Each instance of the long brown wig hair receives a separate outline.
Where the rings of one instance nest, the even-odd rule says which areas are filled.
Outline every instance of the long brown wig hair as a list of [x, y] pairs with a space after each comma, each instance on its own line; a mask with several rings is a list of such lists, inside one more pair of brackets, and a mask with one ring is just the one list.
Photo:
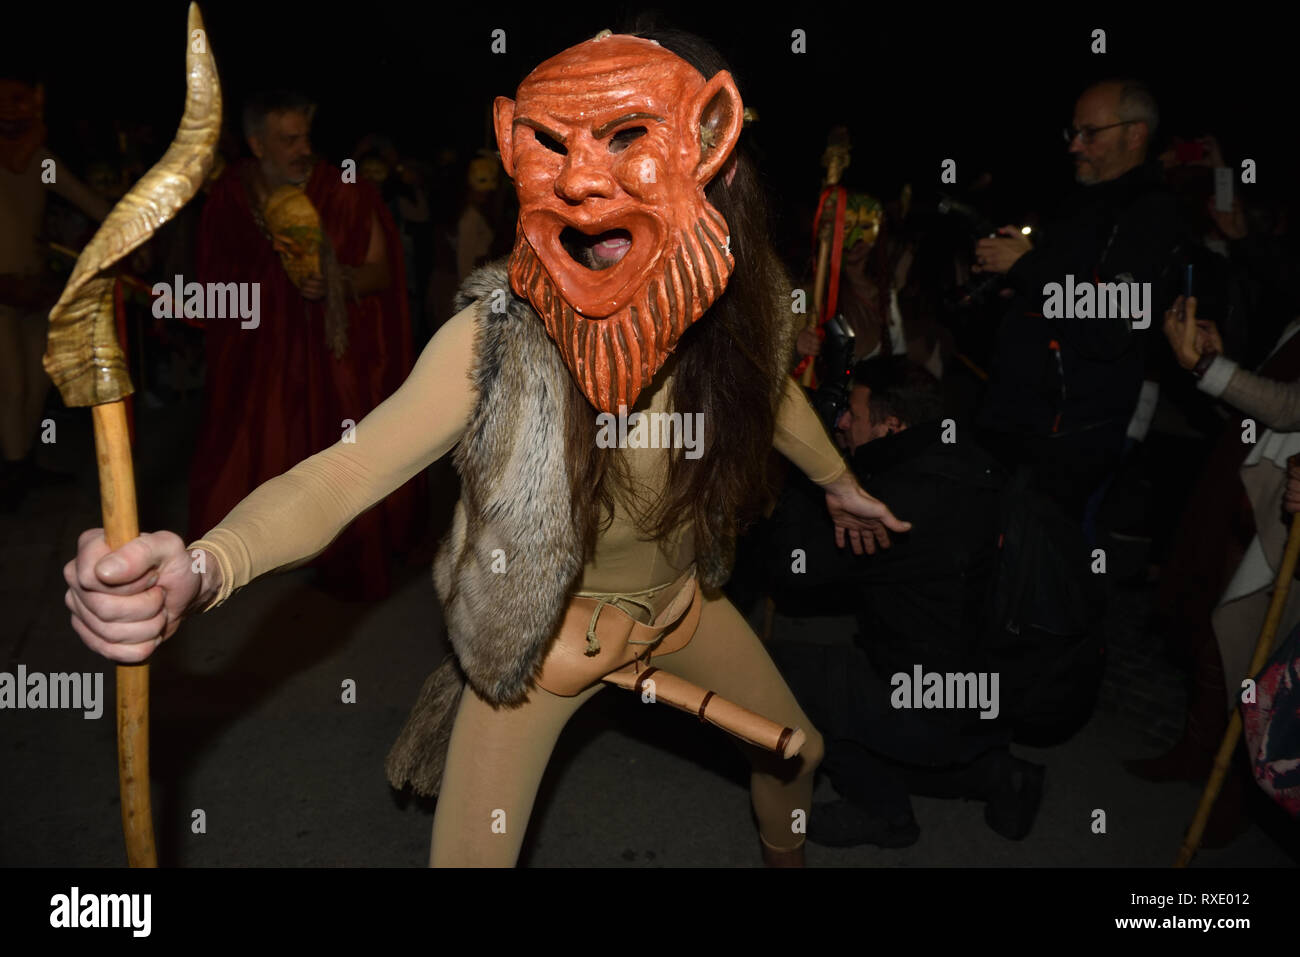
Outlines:
[[[684, 414], [702, 412], [708, 429], [700, 458], [686, 459], [681, 448], [671, 450], [666, 487], [650, 508], [633, 511], [640, 530], [649, 537], [664, 538], [684, 522], [693, 523], [697, 553], [721, 555], [730, 564], [736, 533], [761, 510], [781, 381], [788, 369], [797, 320], [791, 309], [791, 284], [770, 245], [766, 197], [742, 135], [735, 152], [735, 173], [729, 185], [721, 171], [705, 189], [707, 198], [729, 223], [735, 270], [725, 291], [707, 312], [683, 334], [674, 356], [659, 373], [673, 369], [672, 409]], [[574, 520], [588, 560], [598, 535], [613, 519], [615, 483], [628, 488], [627, 468], [619, 450], [596, 447], [595, 410], [571, 379], [566, 426]], [[691, 63], [707, 79], [728, 67], [720, 54], [701, 38], [677, 30], [636, 31]]]

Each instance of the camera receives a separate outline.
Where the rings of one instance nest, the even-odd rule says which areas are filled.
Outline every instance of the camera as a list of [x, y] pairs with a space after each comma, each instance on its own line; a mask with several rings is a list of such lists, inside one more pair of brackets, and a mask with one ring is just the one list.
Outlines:
[[[994, 273], [988, 273], [974, 277], [966, 283], [947, 292], [944, 298], [944, 308], [951, 312], [966, 308], [982, 306], [998, 294], [1005, 284], [1004, 276]], [[940, 194], [936, 209], [940, 215], [951, 218], [968, 233], [973, 240], [997, 236], [998, 228], [974, 208], [946, 194]]]
[[815, 367], [819, 385], [811, 397], [812, 405], [829, 431], [834, 434], [836, 421], [848, 405], [854, 360], [855, 334], [842, 315], [836, 314], [824, 324], [825, 337]]

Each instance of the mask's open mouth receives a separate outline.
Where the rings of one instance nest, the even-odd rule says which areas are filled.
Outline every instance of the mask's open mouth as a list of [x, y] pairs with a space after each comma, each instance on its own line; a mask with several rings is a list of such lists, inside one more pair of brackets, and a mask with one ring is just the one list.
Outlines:
[[632, 245], [631, 233], [625, 229], [613, 229], [594, 235], [587, 235], [572, 227], [565, 227], [560, 234], [560, 243], [573, 260], [588, 269], [595, 270], [607, 269], [616, 264], [627, 255]]

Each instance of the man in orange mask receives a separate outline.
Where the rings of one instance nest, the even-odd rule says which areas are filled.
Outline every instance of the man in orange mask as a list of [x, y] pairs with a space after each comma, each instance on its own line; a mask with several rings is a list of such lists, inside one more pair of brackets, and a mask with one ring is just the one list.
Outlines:
[[[751, 794], [765, 861], [800, 865], [814, 777], [823, 745], [748, 624], [719, 591], [731, 572], [737, 530], [760, 506], [766, 457], [774, 446], [825, 488], [838, 543], [871, 552], [910, 527], [859, 488], [788, 369], [799, 319], [790, 310], [790, 285], [768, 244], [765, 209], [753, 166], [738, 152], [743, 112], [735, 84], [715, 50], [689, 35], [611, 36], [607, 32], [542, 63], [494, 113], [503, 163], [520, 196], [520, 229], [511, 259], [476, 271], [463, 285], [456, 314], [435, 335], [403, 387], [356, 426], [356, 442], [341, 442], [258, 488], [214, 529], [188, 547], [167, 532], [145, 537], [117, 551], [124, 564], [109, 570], [102, 541], [88, 535], [68, 575], [79, 633], [91, 648], [122, 661], [145, 658], [184, 614], [217, 606], [252, 578], [312, 555], [358, 514], [453, 447], [463, 490], [451, 530], [435, 561], [434, 578], [454, 652], [430, 678], [387, 764], [391, 782], [438, 794], [430, 861], [436, 865], [510, 865], [518, 856], [539, 783], [558, 735], [574, 712], [604, 686], [601, 679], [638, 662], [710, 690], [698, 713], [727, 698], [782, 731], [775, 744], [741, 746], [752, 763]], [[615, 448], [601, 443], [600, 417], [628, 410], [664, 425], [648, 443], [641, 427], [622, 432]], [[136, 595], [119, 598], [118, 579], [163, 589], [166, 621]], [[703, 423], [698, 446], [687, 454], [681, 427], [686, 418]], [[189, 573], [194, 550], [211, 556], [202, 575]]]
[[[520, 202], [520, 223], [510, 267], [511, 287], [532, 302], [592, 405], [609, 413], [633, 404], [674, 348], [682, 333], [721, 295], [734, 269], [729, 225], [705, 198], [704, 186], [718, 173], [739, 139], [743, 114], [739, 94], [729, 74], [721, 71], [706, 83], [689, 63], [644, 39], [612, 36], [544, 63], [520, 87], [518, 102], [498, 97], [495, 114], [497, 136], [507, 173], [515, 179]], [[698, 129], [698, 139], [681, 134]]]

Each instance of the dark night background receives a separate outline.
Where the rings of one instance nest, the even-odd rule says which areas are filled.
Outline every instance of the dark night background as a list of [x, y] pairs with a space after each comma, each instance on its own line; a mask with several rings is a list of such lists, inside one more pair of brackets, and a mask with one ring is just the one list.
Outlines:
[[[1161, 16], [993, 9], [984, 17], [925, 5], [791, 4], [769, 8], [697, 4], [559, 6], [547, 4], [430, 5], [378, 3], [333, 6], [215, 1], [203, 6], [226, 98], [226, 123], [234, 127], [245, 95], [255, 89], [282, 85], [302, 89], [321, 103], [313, 132], [316, 149], [338, 162], [366, 132], [386, 132], [406, 154], [425, 159], [452, 147], [462, 163], [479, 147], [492, 147], [488, 110], [495, 95], [512, 94], [519, 80], [543, 59], [607, 26], [619, 30], [648, 13], [663, 24], [694, 31], [714, 42], [731, 62], [746, 103], [761, 114], [752, 137], [776, 202], [781, 246], [791, 249], [817, 196], [826, 131], [837, 121], [849, 125], [855, 150], [847, 184], [889, 198], [911, 181], [920, 199], [937, 181], [942, 158], [957, 159], [958, 192], [984, 167], [994, 172], [995, 219], [1013, 220], [1035, 209], [1047, 213], [1072, 181], [1059, 130], [1070, 121], [1074, 98], [1088, 81], [1107, 75], [1136, 75], [1152, 84], [1161, 105], [1161, 137], [1215, 133], [1231, 166], [1248, 156], [1258, 162], [1258, 190], [1284, 201], [1295, 188], [1284, 173], [1294, 137], [1284, 108], [1293, 84], [1286, 34], [1260, 19], [1170, 12]], [[115, 153], [113, 123], [147, 123], [156, 130], [153, 146], [139, 145], [146, 161], [162, 152], [182, 110], [185, 2], [148, 0], [125, 7], [45, 5], [5, 44], [21, 47], [11, 56], [46, 79], [52, 148], [75, 164]], [[1106, 29], [1107, 54], [1090, 53], [1092, 29]], [[807, 31], [807, 53], [791, 53], [791, 30]], [[506, 30], [507, 53], [490, 53], [492, 30]]]
[[[761, 119], [746, 130], [773, 200], [775, 239], [797, 281], [811, 275], [810, 235], [828, 129], [846, 124], [854, 147], [845, 184], [889, 202], [910, 182], [919, 208], [940, 189], [963, 196], [982, 171], [993, 177], [978, 206], [999, 224], [1046, 218], [1074, 185], [1063, 136], [1079, 92], [1099, 78], [1134, 76], [1151, 84], [1162, 111], [1155, 152], [1170, 138], [1215, 134], [1230, 168], [1255, 159], [1258, 183], [1235, 186], [1245, 201], [1297, 211], [1292, 35], [1252, 7], [1136, 9], [1107, 12], [1038, 4], [1032, 7], [800, 3], [540, 4], [295, 3], [210, 0], [201, 6], [224, 91], [224, 124], [242, 149], [239, 115], [251, 91], [290, 86], [317, 100], [313, 145], [334, 163], [352, 156], [366, 134], [381, 134], [436, 174], [427, 180], [435, 224], [454, 224], [474, 151], [494, 147], [489, 107], [543, 60], [605, 28], [626, 32], [651, 12], [659, 25], [700, 33], [729, 59], [744, 101]], [[309, 569], [269, 576], [213, 615], [196, 616], [155, 671], [153, 767], [162, 862], [191, 866], [419, 864], [427, 855], [429, 807], [394, 799], [379, 766], [441, 646], [430, 633], [432, 551], [411, 558], [395, 598], [377, 605], [346, 602], [311, 584]], [[811, 864], [1153, 868], [1169, 864], [1201, 790], [1181, 782], [1152, 785], [1122, 771], [1120, 761], [1169, 747], [1183, 728], [1185, 666], [1165, 661], [1162, 642], [1145, 631], [1154, 596], [1146, 545], [1113, 546], [1108, 630], [1108, 676], [1095, 722], [1065, 745], [1026, 753], [1050, 767], [1050, 786], [1034, 839], [1017, 844], [991, 834], [976, 803], [924, 799], [925, 840], [912, 850], [815, 849]], [[524, 862], [539, 866], [750, 866], [759, 860], [748, 814], [748, 768], [721, 734], [700, 737], [693, 715], [643, 716], [636, 697], [609, 694], [571, 725], [547, 775]], [[150, 167], [170, 143], [183, 109], [187, 0], [149, 0], [79, 5], [49, 1], [7, 8], [0, 32], [0, 72], [45, 83], [49, 148], [83, 178], [93, 164], [124, 165], [118, 130], [133, 161]], [[111, 722], [24, 711], [0, 730], [0, 865], [117, 866], [122, 862]], [[100, 522], [88, 415], [74, 409], [59, 417], [60, 443], [44, 450], [55, 470], [77, 470], [77, 482], [35, 490], [25, 508], [0, 517], [0, 605], [6, 606], [0, 653], [50, 671], [102, 667], [69, 629], [60, 572], [82, 530]], [[179, 528], [186, 511], [186, 474], [199, 419], [199, 391], [138, 404], [141, 527]], [[1209, 450], [1205, 437], [1173, 436], [1118, 482], [1108, 528], [1149, 517], [1171, 529]], [[1250, 784], [1258, 830], [1198, 859], [1209, 867], [1290, 866], [1300, 859], [1294, 823]], [[818, 634], [827, 619], [778, 617], [775, 635], [789, 641]], [[339, 677], [356, 676], [365, 693], [354, 711], [338, 703]], [[200, 806], [212, 813], [213, 840], [190, 833], [190, 812]], [[1114, 809], [1109, 837], [1087, 830], [1095, 807]], [[943, 159], [957, 161], [957, 185], [940, 186]], [[1092, 30], [1106, 30], [1107, 53], [1090, 53]], [[991, 340], [992, 325], [972, 321], [970, 340]], [[793, 29], [806, 30], [807, 53], [791, 53]], [[506, 53], [490, 52], [495, 29], [506, 31]], [[975, 388], [973, 377], [954, 362], [952, 379]], [[435, 489], [430, 498], [449, 509], [455, 494]]]

